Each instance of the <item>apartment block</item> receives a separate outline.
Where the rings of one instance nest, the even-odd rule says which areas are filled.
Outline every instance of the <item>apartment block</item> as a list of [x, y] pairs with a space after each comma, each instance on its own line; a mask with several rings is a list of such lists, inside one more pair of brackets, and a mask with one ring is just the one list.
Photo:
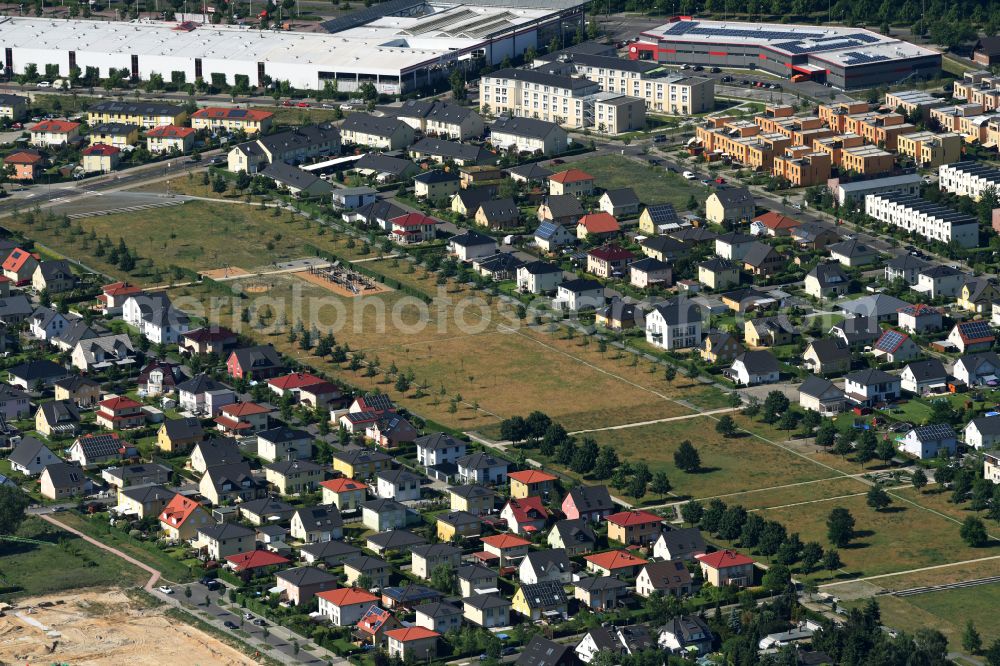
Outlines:
[[851, 148], [862, 147], [866, 144], [861, 136], [854, 134], [839, 134], [833, 136], [825, 137], [814, 140], [812, 146], [814, 152], [820, 152], [829, 154], [832, 164], [839, 166], [842, 162], [843, 154], [844, 150]]
[[897, 150], [898, 154], [910, 157], [919, 165], [925, 167], [935, 167], [958, 160], [961, 156], [962, 139], [957, 133], [937, 133], [925, 131], [901, 135], [897, 138]]
[[981, 105], [986, 113], [1000, 108], [1000, 76], [995, 76], [987, 71], [965, 72], [962, 81], [956, 81], [953, 85], [952, 97], [965, 100], [967, 102]]
[[584, 116], [588, 126], [595, 127], [600, 133], [619, 134], [635, 130], [645, 129], [646, 123], [646, 104], [641, 98], [608, 92], [602, 92], [594, 96], [592, 108], [589, 112], [591, 117]]
[[894, 165], [894, 155], [876, 146], [867, 145], [844, 149], [842, 154], [841, 171], [851, 171], [863, 175], [875, 175], [892, 172]]
[[940, 189], [961, 196], [967, 196], [978, 201], [986, 188], [993, 188], [1000, 193], [1000, 170], [982, 163], [967, 161], [941, 165], [938, 170], [938, 184]]
[[916, 126], [905, 122], [905, 117], [900, 114], [894, 113], [876, 113], [862, 114], [858, 116], [848, 116], [846, 123], [846, 132], [860, 135], [869, 143], [883, 147], [888, 150], [896, 150], [898, 135], [915, 132]]
[[975, 247], [978, 243], [978, 222], [974, 217], [928, 201], [917, 196], [892, 193], [866, 195], [865, 200], [865, 213], [871, 217], [886, 223], [919, 235], [929, 240], [937, 241], [947, 244], [953, 243], [964, 248]]
[[965, 103], [967, 104], [954, 105], [934, 108], [930, 110], [930, 118], [938, 123], [942, 130], [952, 132], [959, 132], [961, 128], [961, 119], [963, 118], [981, 115], [985, 112], [981, 104]]
[[930, 110], [934, 108], [944, 106], [944, 101], [925, 91], [911, 90], [887, 93], [885, 97], [885, 107], [892, 109], [902, 109], [909, 117], [919, 113], [923, 119], [929, 118]]
[[[966, 142], [972, 143], [978, 142], [986, 146], [990, 139], [990, 123], [1000, 123], [1000, 114], [985, 114], [981, 115], [960, 118], [959, 123], [960, 127], [959, 132], [964, 138]], [[991, 145], [997, 145], [995, 142]]]
[[832, 162], [829, 154], [822, 152], [811, 152], [800, 155], [786, 151], [786, 155], [774, 157], [773, 175], [787, 179], [794, 187], [807, 187], [825, 183], [831, 177]]
[[846, 132], [846, 120], [849, 116], [866, 113], [870, 110], [870, 105], [865, 102], [843, 102], [841, 103], [826, 105], [819, 105], [818, 110], [818, 115], [825, 124], [836, 132], [842, 134]]
[[509, 114], [514, 116], [534, 118], [572, 127], [585, 127], [585, 97], [596, 94], [600, 91], [599, 84], [588, 79], [547, 73], [535, 70], [515, 69], [507, 68], [480, 78], [480, 114], [486, 109], [498, 116]]

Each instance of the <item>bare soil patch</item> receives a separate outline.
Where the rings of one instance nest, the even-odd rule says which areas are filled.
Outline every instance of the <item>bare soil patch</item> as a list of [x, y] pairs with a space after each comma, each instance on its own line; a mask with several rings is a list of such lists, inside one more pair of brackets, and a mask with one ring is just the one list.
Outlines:
[[327, 279], [320, 274], [307, 270], [292, 273], [298, 278], [327, 290], [342, 297], [349, 298], [360, 296], [369, 296], [388, 292], [393, 290], [382, 283], [375, 282], [359, 291], [354, 292], [342, 285]]
[[211, 279], [215, 279], [248, 276], [252, 274], [249, 271], [235, 266], [216, 269], [212, 269], [200, 271], [200, 274]]

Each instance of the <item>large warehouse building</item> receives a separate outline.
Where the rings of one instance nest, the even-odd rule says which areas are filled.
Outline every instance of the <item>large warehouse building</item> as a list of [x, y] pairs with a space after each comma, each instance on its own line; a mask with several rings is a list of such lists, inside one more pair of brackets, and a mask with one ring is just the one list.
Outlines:
[[403, 94], [448, 76], [451, 69], [480, 58], [492, 65], [550, 41], [554, 35], [573, 34], [582, 23], [584, 0], [457, 0], [453, 2], [424, 0], [390, 0], [325, 24], [326, 33], [261, 30], [249, 27], [157, 22], [118, 22], [7, 17], [0, 19], [0, 38], [8, 74], [22, 74], [30, 63], [43, 73], [48, 65], [58, 65], [60, 76], [68, 76], [71, 68], [96, 68], [100, 77], [108, 77], [110, 69], [127, 70], [134, 79], [146, 80], [154, 72], [171, 81], [173, 72], [183, 72], [187, 82], [223, 77], [231, 85], [237, 76], [246, 76], [250, 85], [264, 85], [267, 80], [286, 80], [297, 89], [322, 89], [327, 81], [336, 81], [339, 90], [349, 92], [370, 81], [381, 93]]
[[637, 42], [630, 45], [630, 58], [648, 59], [667, 64], [683, 64], [741, 68], [758, 68], [780, 76], [799, 75], [843, 89], [863, 88], [915, 78], [930, 78], [940, 74], [941, 53], [859, 28], [707, 21], [682, 17], [667, 24], [641, 34]]

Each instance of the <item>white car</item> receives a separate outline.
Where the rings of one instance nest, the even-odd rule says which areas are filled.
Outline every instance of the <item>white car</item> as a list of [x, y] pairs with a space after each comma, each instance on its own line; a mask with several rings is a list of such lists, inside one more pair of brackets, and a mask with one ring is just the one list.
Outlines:
[[41, 81], [36, 84], [37, 89], [38, 88], [47, 88], [51, 87], [51, 83], [47, 81]]
[[684, 171], [682, 174], [683, 177], [688, 180], [694, 180], [698, 177], [693, 172], [689, 171]]
[[157, 588], [161, 593], [168, 594], [172, 594], [175, 592], [174, 591], [171, 587], [167, 586], [161, 586]]

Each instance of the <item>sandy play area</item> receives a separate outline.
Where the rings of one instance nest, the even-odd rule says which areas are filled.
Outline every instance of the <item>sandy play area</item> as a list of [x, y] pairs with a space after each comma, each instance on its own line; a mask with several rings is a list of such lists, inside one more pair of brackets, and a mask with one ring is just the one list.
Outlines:
[[241, 268], [231, 266], [227, 268], [212, 269], [200, 271], [200, 274], [211, 279], [216, 280], [223, 278], [228, 278], [248, 276], [252, 274], [250, 272]]
[[[0, 662], [11, 663], [131, 664], [239, 665], [256, 663], [243, 654], [212, 637], [186, 624], [164, 616], [165, 607], [143, 608], [118, 590], [92, 589], [63, 593], [47, 597], [19, 600], [16, 609], [7, 612], [0, 620]], [[47, 608], [38, 608], [38, 602], [60, 600], [66, 602]], [[34, 605], [34, 612], [28, 614], [25, 609]]]
[[292, 273], [296, 277], [330, 291], [342, 297], [350, 298], [363, 295], [367, 296], [392, 291], [392, 289], [381, 283], [372, 281], [371, 285], [363, 288], [359, 286], [359, 292], [353, 292], [341, 284], [328, 280], [320, 274], [311, 272], [307, 270]]

